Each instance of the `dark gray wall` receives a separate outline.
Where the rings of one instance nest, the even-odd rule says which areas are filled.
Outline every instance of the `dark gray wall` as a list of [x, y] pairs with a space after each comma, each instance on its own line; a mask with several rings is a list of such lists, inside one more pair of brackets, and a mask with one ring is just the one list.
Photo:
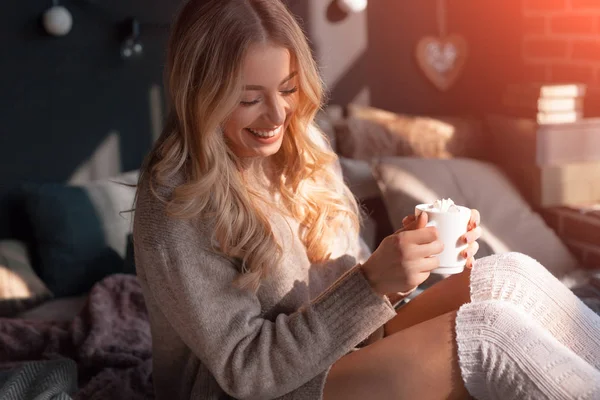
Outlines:
[[[51, 0], [31, 0], [26, 2], [8, 1], [0, 4], [0, 121], [0, 237], [9, 235], [10, 199], [6, 194], [22, 181], [65, 182], [90, 157], [111, 131], [119, 132], [122, 171], [138, 168], [151, 143], [149, 92], [150, 86], [162, 83], [163, 56], [168, 30], [167, 25], [180, 1], [172, 0], [134, 0], [126, 2], [115, 0], [80, 0], [62, 1], [74, 15], [74, 27], [67, 37], [59, 38], [47, 37], [39, 26], [39, 15], [51, 4]], [[463, 76], [455, 87], [447, 93], [440, 93], [428, 83], [417, 68], [413, 54], [417, 39], [436, 32], [435, 0], [371, 0], [366, 14], [350, 20], [362, 24], [360, 29], [348, 28], [325, 47], [319, 45], [344, 22], [315, 23], [314, 18], [322, 19], [331, 0], [288, 0], [290, 7], [302, 19], [319, 59], [332, 48], [351, 46], [357, 35], [366, 35], [366, 48], [360, 57], [350, 60], [343, 55], [327, 62], [344, 63], [342, 75], [329, 87], [332, 103], [345, 104], [354, 99], [361, 90], [368, 88], [372, 105], [396, 111], [423, 114], [431, 113], [440, 114], [474, 113], [495, 109], [500, 88], [507, 82], [517, 80], [521, 72], [520, 41], [521, 24], [519, 0], [449, 0], [449, 31], [463, 34], [469, 42], [471, 53]], [[128, 63], [120, 59], [117, 24], [133, 14], [142, 21], [143, 58]]]
[[[61, 2], [71, 11], [74, 19], [73, 29], [67, 36], [60, 38], [47, 36], [41, 28], [39, 20], [41, 13], [52, 4], [50, 0], [4, 1], [0, 7], [1, 56], [0, 71], [0, 181], [0, 236], [6, 236], [9, 208], [6, 193], [23, 181], [52, 182], [65, 182], [85, 160], [91, 156], [110, 131], [119, 132], [122, 166], [123, 172], [138, 167], [151, 142], [149, 106], [149, 87], [162, 82], [163, 55], [168, 29], [167, 23], [179, 2], [170, 0], [134, 1], [103, 0], [88, 3], [82, 0]], [[142, 21], [141, 36], [144, 47], [143, 57], [127, 63], [120, 58], [118, 24], [133, 14]]]

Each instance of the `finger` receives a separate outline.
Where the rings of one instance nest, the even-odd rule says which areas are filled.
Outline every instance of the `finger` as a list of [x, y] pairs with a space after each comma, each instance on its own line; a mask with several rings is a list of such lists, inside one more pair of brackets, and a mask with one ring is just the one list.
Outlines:
[[425, 228], [428, 222], [428, 214], [425, 212], [421, 212], [419, 216], [417, 217], [416, 222], [416, 229], [418, 229]]
[[428, 257], [439, 254], [443, 251], [444, 247], [443, 241], [438, 240], [432, 241], [434, 242], [424, 244], [416, 245], [412, 246], [405, 255], [407, 259], [411, 260], [415, 260]]
[[462, 257], [467, 259], [472, 257], [478, 252], [479, 248], [479, 243], [477, 242], [472, 242], [461, 254]]
[[469, 231], [461, 238], [463, 244], [464, 243], [472, 243], [478, 240], [481, 236], [483, 231], [482, 230], [481, 226], [478, 226]]
[[474, 265], [475, 261], [475, 258], [473, 257], [469, 257], [466, 261], [465, 267], [469, 269], [472, 269]]
[[439, 258], [437, 257], [429, 257], [421, 259], [418, 263], [418, 270], [422, 273], [429, 273], [439, 267]]
[[[418, 229], [418, 227], [422, 224], [423, 228], [427, 223], [427, 214], [422, 212], [419, 216], [415, 218], [411, 221], [406, 224], [401, 228], [394, 233], [396, 233]], [[425, 222], [423, 224], [423, 218]]]
[[410, 216], [406, 216], [402, 221], [403, 226], [406, 226], [412, 223], [416, 220], [416, 217], [413, 215], [408, 215]]
[[478, 210], [474, 209], [472, 209], [471, 212], [471, 217], [468, 225], [469, 229], [472, 229], [480, 225], [480, 214]]
[[420, 274], [420, 278], [422, 284], [424, 282], [430, 277], [431, 273], [430, 271], [425, 271], [427, 272], [421, 272]]
[[405, 243], [417, 245], [421, 245], [431, 243], [438, 239], [438, 230], [434, 227], [425, 227], [417, 229], [405, 231], [401, 233], [403, 236], [403, 240], [405, 240]]

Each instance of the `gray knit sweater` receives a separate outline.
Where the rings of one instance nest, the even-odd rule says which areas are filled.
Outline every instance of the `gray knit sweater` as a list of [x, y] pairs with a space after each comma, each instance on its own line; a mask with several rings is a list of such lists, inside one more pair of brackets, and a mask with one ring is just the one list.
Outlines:
[[[350, 351], [396, 314], [388, 300], [374, 292], [356, 264], [361, 261], [359, 240], [342, 234], [331, 247], [333, 254], [332, 261], [319, 265], [311, 264], [298, 234], [298, 223], [272, 212], [271, 223], [275, 234], [283, 243], [284, 257], [279, 267], [264, 282], [256, 295], [232, 286], [232, 282], [239, 273], [235, 263], [211, 250], [211, 223], [166, 217], [164, 205], [151, 194], [147, 184], [143, 183], [139, 186], [134, 223], [134, 240], [136, 265], [149, 313], [153, 340], [153, 380], [158, 399], [283, 399], [308, 400], [321, 399], [327, 371], [334, 362]], [[169, 196], [174, 183], [168, 187], [159, 187], [159, 193]]]

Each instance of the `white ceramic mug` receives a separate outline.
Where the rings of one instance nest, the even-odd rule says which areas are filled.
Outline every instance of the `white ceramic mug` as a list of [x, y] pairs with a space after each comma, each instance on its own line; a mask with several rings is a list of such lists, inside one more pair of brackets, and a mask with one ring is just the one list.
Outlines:
[[457, 206], [458, 212], [444, 212], [430, 209], [431, 204], [420, 204], [415, 207], [415, 216], [418, 217], [422, 212], [426, 212], [428, 216], [428, 221], [427, 226], [433, 226], [437, 228], [440, 240], [444, 243], [444, 250], [439, 254], [435, 255], [440, 261], [438, 268], [432, 271], [432, 273], [447, 274], [454, 274], [461, 273], [464, 269], [467, 260], [461, 254], [468, 246], [466, 243], [460, 242], [461, 237], [467, 232], [471, 214], [471, 209], [461, 206]]

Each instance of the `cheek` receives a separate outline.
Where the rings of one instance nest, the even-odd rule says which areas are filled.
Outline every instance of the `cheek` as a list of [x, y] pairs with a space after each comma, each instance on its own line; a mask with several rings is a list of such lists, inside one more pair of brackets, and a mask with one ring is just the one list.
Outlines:
[[248, 126], [251, 121], [251, 115], [244, 109], [239, 108], [235, 110], [224, 124], [224, 132], [227, 137], [233, 137], [239, 134], [242, 129]]

